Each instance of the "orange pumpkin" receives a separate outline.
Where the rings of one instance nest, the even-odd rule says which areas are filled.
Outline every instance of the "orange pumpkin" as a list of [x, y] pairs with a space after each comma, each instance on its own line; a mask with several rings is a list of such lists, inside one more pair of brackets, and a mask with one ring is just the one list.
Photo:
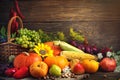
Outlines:
[[56, 62], [56, 57], [54, 56], [49, 56], [45, 58], [44, 61], [48, 66], [49, 67], [51, 67], [53, 63], [54, 65]]
[[44, 62], [40, 61], [36, 61], [38, 62], [34, 62], [31, 66], [30, 64], [30, 73], [32, 76], [37, 78], [46, 76], [48, 72], [48, 65]]
[[23, 67], [24, 66], [28, 67], [32, 64], [37, 61], [42, 61], [42, 59], [39, 55], [35, 53], [30, 53], [25, 52], [21, 53], [15, 57], [14, 62], [14, 67], [19, 68]]
[[49, 67], [54, 64], [58, 65], [61, 69], [62, 69], [69, 65], [69, 63], [67, 59], [65, 57], [61, 56], [55, 56], [49, 57], [49, 56], [45, 58], [44, 61]]

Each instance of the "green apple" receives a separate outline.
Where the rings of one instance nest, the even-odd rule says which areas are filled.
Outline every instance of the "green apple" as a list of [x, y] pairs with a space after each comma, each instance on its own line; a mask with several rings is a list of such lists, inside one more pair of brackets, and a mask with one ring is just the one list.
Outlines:
[[50, 75], [57, 76], [61, 76], [61, 68], [58, 66], [54, 64], [50, 67], [49, 71]]

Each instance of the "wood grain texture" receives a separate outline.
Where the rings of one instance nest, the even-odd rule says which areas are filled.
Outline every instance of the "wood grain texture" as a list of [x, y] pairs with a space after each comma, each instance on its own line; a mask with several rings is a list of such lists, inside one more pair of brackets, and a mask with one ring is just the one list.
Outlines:
[[[107, 21], [116, 20], [120, 20], [120, 5], [119, 7], [120, 1], [118, 0], [86, 0], [35, 0], [37, 1], [32, 0], [28, 0], [22, 1], [24, 0], [19, 0], [19, 5], [23, 13], [26, 17], [25, 22], [31, 22], [48, 21]], [[7, 18], [3, 18], [6, 16], [8, 17], [8, 14], [10, 7], [14, 6], [11, 4], [13, 4], [11, 0], [9, 2], [9, 0], [7, 1], [2, 1], [0, 4], [1, 7], [5, 9], [0, 10], [0, 19], [3, 19], [3, 21], [6, 21]]]
[[89, 78], [83, 79], [84, 80], [119, 80], [120, 78], [120, 77], [119, 73], [115, 73], [111, 72], [107, 73], [101, 72], [97, 72], [99, 73], [91, 74]]
[[[119, 76], [120, 73], [115, 73], [111, 72], [107, 73], [103, 72], [96, 72], [98, 73], [91, 74], [87, 77], [83, 77], [83, 75], [77, 75], [77, 78], [57, 78], [54, 80], [119, 80], [120, 78], [120, 74]], [[28, 78], [20, 79], [16, 79], [19, 80], [41, 80], [41, 79], [30, 77], [26, 77]], [[10, 78], [5, 77], [1, 77], [0, 75], [0, 79], [3, 80], [17, 80], [13, 78], [8, 77]], [[84, 74], [84, 76], [87, 75], [89, 74]]]
[[[24, 25], [24, 27], [26, 27], [30, 29], [36, 29], [34, 30], [41, 29], [42, 29], [48, 32], [64, 31], [66, 35], [67, 34], [68, 36], [69, 28], [72, 27], [77, 31], [81, 30], [86, 37], [87, 37], [90, 44], [95, 44], [101, 47], [107, 46], [110, 47], [112, 46], [114, 50], [120, 50], [120, 34], [119, 28], [120, 24], [120, 0], [17, 0], [19, 1], [19, 5], [22, 12], [25, 17], [24, 21], [23, 19]], [[3, 24], [7, 24], [7, 23], [9, 19], [9, 12], [11, 7], [14, 7], [13, 2], [13, 0], [0, 0], [0, 21], [1, 25]]]

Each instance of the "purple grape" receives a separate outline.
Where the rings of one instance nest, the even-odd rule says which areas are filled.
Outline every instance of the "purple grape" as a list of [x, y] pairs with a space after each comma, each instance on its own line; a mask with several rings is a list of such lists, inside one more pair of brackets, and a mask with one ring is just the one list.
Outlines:
[[70, 44], [76, 47], [77, 47], [77, 42], [75, 41], [71, 41]]
[[85, 47], [84, 44], [80, 44], [76, 47], [83, 51], [85, 51]]
[[85, 52], [87, 53], [91, 53], [91, 47], [88, 45], [86, 45], [85, 48]]
[[94, 54], [96, 54], [100, 51], [99, 50], [94, 44], [92, 47], [91, 45], [92, 53]]

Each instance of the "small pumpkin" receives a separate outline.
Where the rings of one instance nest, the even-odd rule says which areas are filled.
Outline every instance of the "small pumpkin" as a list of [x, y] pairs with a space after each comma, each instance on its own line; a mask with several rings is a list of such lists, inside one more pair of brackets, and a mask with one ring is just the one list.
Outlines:
[[30, 73], [32, 76], [37, 78], [46, 76], [48, 72], [48, 66], [45, 62], [41, 61], [36, 61], [38, 62], [34, 62], [30, 67]]
[[56, 64], [57, 65], [62, 69], [64, 69], [67, 65], [68, 67], [69, 63], [67, 59], [65, 57], [61, 56], [53, 56], [51, 57], [49, 56], [45, 58], [44, 61], [50, 68], [52, 66], [50, 65]]
[[23, 52], [21, 53], [15, 57], [14, 61], [13, 64], [14, 62], [14, 67], [19, 68], [23, 67], [24, 66], [28, 67], [32, 64], [37, 61], [42, 61], [41, 55], [40, 57], [39, 55], [35, 53], [31, 53]]
[[49, 56], [45, 58], [44, 57], [44, 61], [48, 66], [49, 67], [50, 67], [54, 64], [56, 63], [56, 57], [54, 56]]

